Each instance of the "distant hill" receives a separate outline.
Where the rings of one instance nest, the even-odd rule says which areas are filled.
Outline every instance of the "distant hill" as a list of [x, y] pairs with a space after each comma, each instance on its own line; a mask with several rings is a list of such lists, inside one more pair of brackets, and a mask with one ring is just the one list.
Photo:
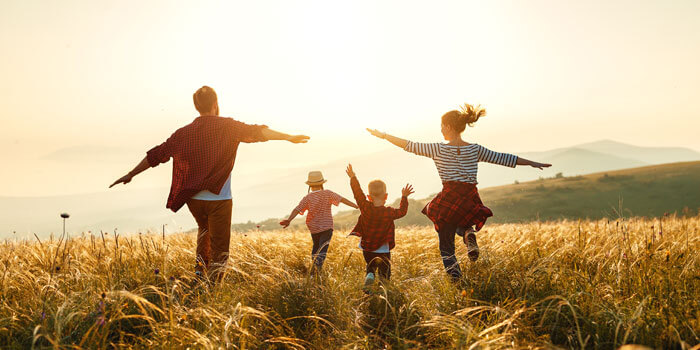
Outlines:
[[651, 164], [655, 164], [679, 162], [700, 160], [700, 153], [691, 149], [678, 147], [643, 147], [626, 144], [610, 140], [603, 140], [595, 142], [582, 144], [574, 147], [611, 155], [619, 157], [632, 159]]
[[[387, 182], [389, 198], [396, 199], [402, 186], [407, 183], [413, 184], [416, 190], [416, 198], [423, 198], [440, 191], [441, 183], [433, 163], [430, 159], [413, 155], [396, 148], [366, 155], [347, 157], [340, 155], [337, 160], [309, 166], [278, 169], [241, 162], [233, 173], [232, 187], [234, 199], [233, 223], [251, 221], [248, 226], [255, 227], [257, 221], [286, 215], [308, 191], [304, 182], [309, 170], [322, 170], [328, 180], [327, 187], [348, 198], [351, 194], [344, 170], [347, 163], [353, 163], [362, 183], [378, 178]], [[164, 164], [142, 178], [138, 178], [135, 185], [142, 185], [149, 180], [162, 188], [138, 189], [131, 186], [115, 188], [104, 192], [48, 197], [0, 197], [0, 238], [11, 236], [16, 231], [18, 236], [31, 236], [32, 231], [44, 236], [61, 228], [58, 213], [66, 211], [72, 214], [68, 226], [71, 231], [102, 230], [141, 231], [160, 228], [166, 223], [169, 230], [187, 229], [196, 226], [186, 207], [175, 214], [165, 209], [171, 164]], [[508, 168], [480, 162], [478, 175], [479, 187], [485, 191], [490, 187], [554, 177], [558, 172], [568, 177], [579, 175], [652, 165], [661, 162], [700, 160], [700, 153], [684, 148], [642, 147], [605, 140], [540, 152], [521, 152], [509, 149], [493, 149], [497, 151], [512, 152], [529, 159], [553, 163], [552, 167], [543, 171], [528, 167]], [[45, 169], [44, 173], [27, 175], [50, 178], [53, 171], [77, 172], [76, 165], [97, 157], [94, 153], [103, 153], [111, 160], [129, 158], [128, 166], [132, 166], [133, 154], [110, 148], [77, 147], [61, 150], [45, 157], [63, 166], [57, 169]], [[80, 166], [76, 182], [101, 182], [105, 188], [113, 179], [114, 174], [120, 174], [127, 166], [113, 168], [114, 164], [101, 162], [88, 166]]]
[[[683, 162], [678, 163], [641, 167], [632, 169], [604, 172], [581, 176], [550, 178], [521, 183], [481, 189], [480, 193], [483, 201], [495, 214], [488, 222], [523, 222], [527, 221], [588, 218], [592, 219], [609, 218], [616, 218], [620, 216], [641, 216], [656, 217], [668, 212], [682, 214], [686, 211], [695, 216], [700, 208], [700, 162]], [[419, 212], [429, 199], [410, 200], [409, 212], [405, 218], [397, 221], [397, 225], [430, 225], [429, 220]], [[337, 226], [343, 229], [355, 224], [359, 211], [342, 211], [334, 217]], [[272, 219], [258, 224], [234, 225], [236, 230], [257, 229], [255, 225], [260, 225], [260, 229], [278, 228], [277, 221]], [[303, 221], [297, 220], [294, 225], [303, 225]]]

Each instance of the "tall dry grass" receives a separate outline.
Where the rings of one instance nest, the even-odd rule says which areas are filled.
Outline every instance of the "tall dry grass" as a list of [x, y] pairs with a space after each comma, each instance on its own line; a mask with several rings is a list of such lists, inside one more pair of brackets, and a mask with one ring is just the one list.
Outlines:
[[306, 231], [235, 234], [231, 245], [231, 257], [223, 283], [214, 287], [198, 282], [193, 272], [195, 238], [192, 234], [115, 236], [86, 234], [68, 239], [5, 241], [0, 247], [0, 348], [295, 348], [553, 348], [614, 348], [631, 342], [655, 347], [687, 349], [700, 341], [700, 218], [667, 217], [661, 220], [638, 218], [598, 221], [489, 225], [478, 235], [483, 254], [476, 263], [467, 262], [464, 246], [458, 249], [465, 277], [460, 286], [451, 284], [443, 271], [434, 230], [425, 226], [397, 230], [397, 247], [392, 253], [393, 281], [377, 285], [374, 294], [367, 296], [361, 291], [365, 266], [355, 238], [346, 238], [344, 232], [335, 233], [322, 276], [309, 277], [311, 239]]

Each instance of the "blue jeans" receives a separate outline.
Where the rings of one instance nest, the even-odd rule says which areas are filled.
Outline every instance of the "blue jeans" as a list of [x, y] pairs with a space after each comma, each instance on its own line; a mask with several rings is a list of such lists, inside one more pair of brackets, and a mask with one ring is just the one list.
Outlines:
[[331, 238], [332, 238], [333, 230], [332, 229], [312, 234], [313, 245], [311, 254], [313, 262], [315, 268], [320, 269], [324, 263], [327, 253]]
[[466, 231], [466, 228], [453, 225], [443, 225], [438, 233], [439, 237], [439, 247], [444, 267], [446, 271], [453, 281], [456, 282], [462, 277], [462, 272], [455, 254], [455, 235], [464, 236]]

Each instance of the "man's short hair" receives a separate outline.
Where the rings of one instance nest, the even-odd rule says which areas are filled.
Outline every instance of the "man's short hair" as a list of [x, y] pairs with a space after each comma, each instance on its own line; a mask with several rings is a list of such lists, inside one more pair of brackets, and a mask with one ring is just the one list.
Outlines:
[[212, 109], [217, 103], [217, 96], [215, 90], [208, 86], [201, 86], [193, 95], [193, 99], [195, 107], [201, 114], [210, 113]]
[[380, 196], [386, 194], [386, 185], [383, 181], [379, 180], [372, 180], [368, 185], [368, 187], [369, 195], [374, 196]]

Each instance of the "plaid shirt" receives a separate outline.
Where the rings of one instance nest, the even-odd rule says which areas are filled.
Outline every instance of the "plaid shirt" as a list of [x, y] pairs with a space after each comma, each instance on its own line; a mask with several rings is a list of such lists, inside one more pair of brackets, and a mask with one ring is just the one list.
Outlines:
[[474, 226], [476, 231], [479, 231], [485, 223], [487, 218], [493, 216], [492, 210], [482, 204], [476, 185], [471, 183], [452, 181], [443, 182], [443, 190], [425, 206], [422, 211], [434, 224], [437, 231], [445, 224], [455, 225], [458, 227], [470, 227]]
[[177, 130], [163, 143], [153, 148], [147, 152], [147, 159], [150, 166], [154, 167], [173, 158], [173, 164], [172, 183], [166, 207], [175, 212], [181, 208], [192, 196], [201, 191], [207, 190], [213, 193], [219, 193], [232, 171], [239, 143], [244, 142], [248, 143], [266, 141], [261, 132], [267, 126], [261, 125], [249, 125], [230, 118], [214, 116], [200, 116], [191, 123]]
[[351, 234], [361, 237], [361, 246], [364, 251], [372, 251], [376, 250], [386, 243], [389, 243], [389, 249], [393, 249], [395, 245], [395, 229], [394, 220], [398, 219], [406, 215], [408, 207], [408, 202], [407, 197], [402, 196], [399, 209], [383, 206], [375, 206], [367, 200], [356, 177], [352, 177], [350, 182], [354, 197], [359, 208], [361, 214], [356, 225]]

